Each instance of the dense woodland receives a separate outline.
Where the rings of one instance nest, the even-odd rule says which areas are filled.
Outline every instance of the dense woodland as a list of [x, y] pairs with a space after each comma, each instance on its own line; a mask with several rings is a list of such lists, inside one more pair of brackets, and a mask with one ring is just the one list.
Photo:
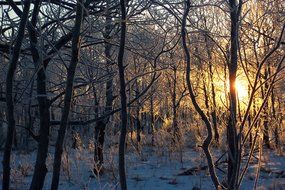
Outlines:
[[[28, 189], [32, 190], [55, 189], [194, 189], [283, 189], [285, 185], [285, 128], [284, 124], [285, 92], [285, 0], [57, 0], [1, 0], [0, 5], [0, 152], [2, 163], [0, 170], [2, 189]], [[147, 169], [147, 163], [158, 171], [164, 166], [164, 170], [157, 176]], [[147, 183], [156, 178], [159, 182]]]

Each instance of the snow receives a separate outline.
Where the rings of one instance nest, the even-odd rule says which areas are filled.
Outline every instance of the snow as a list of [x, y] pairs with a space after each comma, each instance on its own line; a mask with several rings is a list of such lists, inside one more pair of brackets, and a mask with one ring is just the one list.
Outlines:
[[[150, 146], [142, 149], [143, 154], [138, 154], [135, 149], [129, 146], [126, 153], [126, 165], [128, 189], [145, 190], [186, 190], [198, 188], [205, 190], [215, 189], [208, 174], [207, 170], [203, 170], [198, 172], [193, 175], [181, 176], [176, 175], [192, 167], [206, 165], [203, 153], [200, 149], [196, 148], [185, 147], [183, 152], [176, 151], [172, 152], [167, 150], [159, 152]], [[104, 174], [100, 177], [96, 177], [92, 172], [92, 162], [93, 152], [87, 149], [71, 149], [64, 155], [61, 173], [61, 179], [59, 189], [65, 189], [76, 190], [80, 189], [119, 190], [118, 174], [117, 167], [117, 147], [109, 147], [106, 151], [105, 155]], [[260, 176], [258, 183], [258, 189], [285, 189], [285, 172], [282, 178], [278, 177], [276, 173], [285, 171], [285, 157], [281, 155], [277, 155], [274, 151], [265, 151], [262, 160], [262, 164]], [[32, 176], [35, 157], [35, 152], [28, 154], [24, 154], [14, 150], [12, 158], [12, 189], [28, 189]], [[254, 184], [255, 174], [258, 162], [253, 159], [240, 189], [247, 190], [252, 189]], [[53, 150], [52, 148], [47, 160], [48, 172], [45, 183], [44, 189], [50, 189], [52, 173], [52, 164]], [[212, 155], [217, 159], [223, 152], [215, 150]], [[221, 171], [217, 170], [218, 175], [221, 181], [225, 176]], [[226, 171], [226, 165], [221, 165], [220, 168]], [[2, 175], [2, 164], [1, 166], [1, 177]], [[3, 152], [0, 156], [3, 157]]]

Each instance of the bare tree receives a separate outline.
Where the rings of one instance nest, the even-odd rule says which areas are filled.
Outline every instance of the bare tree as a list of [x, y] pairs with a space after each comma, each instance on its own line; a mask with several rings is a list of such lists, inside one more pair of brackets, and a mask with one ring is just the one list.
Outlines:
[[237, 133], [237, 100], [236, 81], [236, 77], [238, 66], [238, 52], [239, 34], [238, 36], [239, 30], [239, 18], [241, 11], [242, 5], [242, 1], [237, 2], [236, 0], [229, 0], [230, 15], [231, 23], [231, 31], [230, 44], [231, 42], [230, 51], [230, 62], [228, 66], [229, 74], [229, 98], [230, 106], [229, 110], [230, 110], [228, 122], [227, 127], [227, 133], [228, 149], [229, 147], [228, 154], [228, 169], [227, 188], [232, 189], [237, 189], [238, 178], [239, 174], [239, 149], [240, 151]]
[[121, 20], [121, 29], [120, 44], [118, 56], [118, 68], [119, 72], [120, 90], [121, 113], [121, 129], [119, 145], [119, 167], [120, 185], [122, 190], [127, 190], [126, 176], [125, 167], [125, 145], [127, 130], [127, 100], [126, 91], [125, 76], [124, 69], [125, 71], [124, 60], [125, 44], [127, 27], [126, 26], [127, 19], [126, 14], [126, 3], [124, 0], [120, 0]]
[[186, 42], [187, 36], [186, 23], [188, 14], [190, 10], [190, 0], [186, 0], [185, 4], [185, 8], [182, 21], [181, 31], [182, 39], [182, 43], [185, 55], [186, 67], [186, 81], [191, 100], [195, 109], [199, 114], [203, 121], [206, 126], [208, 135], [207, 136], [203, 143], [202, 148], [203, 149], [206, 156], [209, 168], [210, 175], [216, 189], [217, 189], [221, 187], [221, 185], [216, 174], [215, 168], [209, 148], [210, 145], [213, 137], [212, 131], [212, 127], [210, 122], [206, 115], [200, 107], [197, 102], [196, 99], [190, 79], [190, 70], [191, 72], [190, 63], [190, 55], [189, 50], [187, 46], [187, 40]]
[[40, 127], [38, 141], [38, 149], [35, 167], [34, 173], [30, 189], [42, 189], [44, 184], [45, 177], [47, 172], [46, 161], [48, 151], [49, 139], [49, 134], [50, 114], [46, 90], [47, 86], [46, 81], [46, 74], [45, 70], [46, 68], [43, 64], [42, 56], [39, 49], [40, 45], [37, 38], [39, 32], [40, 31], [36, 29], [37, 25], [38, 15], [40, 10], [41, 4], [41, 0], [37, 0], [34, 5], [34, 8], [31, 22], [28, 27], [30, 42], [31, 52], [33, 60], [36, 70], [38, 70], [37, 75], [37, 89], [40, 118]]
[[68, 118], [72, 99], [73, 95], [73, 82], [76, 70], [77, 65], [79, 60], [81, 41], [80, 37], [81, 35], [81, 29], [83, 21], [84, 6], [83, 1], [84, 0], [78, 0], [77, 3], [75, 24], [73, 29], [72, 44], [72, 55], [71, 59], [70, 64], [67, 71], [67, 77], [64, 100], [64, 107], [62, 111], [61, 121], [57, 139], [56, 144], [56, 146], [54, 158], [53, 173], [51, 189], [55, 190], [58, 189], [59, 180], [60, 174], [61, 162], [61, 158], [63, 151], [63, 146], [66, 130], [68, 123]]
[[20, 20], [18, 33], [15, 40], [12, 53], [6, 78], [6, 97], [7, 115], [8, 127], [7, 134], [7, 138], [5, 143], [5, 147], [3, 159], [3, 180], [2, 189], [5, 190], [9, 190], [10, 178], [10, 170], [11, 172], [10, 164], [10, 160], [15, 130], [14, 106], [13, 93], [13, 85], [14, 75], [17, 68], [17, 65], [20, 54], [23, 39], [24, 39], [25, 30], [28, 19], [30, 4], [30, 0], [25, 0], [24, 5], [23, 13]]
[[[112, 36], [111, 37], [111, 33], [114, 27], [114, 24], [112, 24], [111, 9], [110, 11], [111, 2], [112, 1], [108, 0], [106, 4], [105, 26], [105, 31], [103, 32], [104, 40], [104, 53], [106, 62], [106, 66], [109, 73], [108, 79], [106, 83], [106, 99], [105, 103], [104, 114], [108, 114], [112, 111], [113, 107], [113, 98], [114, 100], [113, 93], [113, 81], [114, 83], [111, 66], [113, 64], [111, 52], [112, 50], [112, 45], [110, 41]], [[102, 165], [104, 160], [103, 147], [104, 147], [105, 137], [105, 132], [106, 126], [110, 120], [110, 116], [108, 116], [102, 120], [97, 121], [95, 125], [94, 143], [95, 147], [94, 154], [94, 158], [95, 166], [94, 171], [95, 173], [99, 172], [99, 173], [103, 171]]]

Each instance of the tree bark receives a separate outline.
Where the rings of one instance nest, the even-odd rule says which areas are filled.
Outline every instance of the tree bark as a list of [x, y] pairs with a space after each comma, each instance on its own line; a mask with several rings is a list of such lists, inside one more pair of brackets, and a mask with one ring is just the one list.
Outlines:
[[186, 6], [184, 12], [182, 22], [181, 32], [183, 49], [184, 49], [186, 65], [186, 81], [190, 96], [193, 105], [195, 109], [198, 113], [206, 126], [208, 134], [206, 138], [203, 143], [202, 148], [206, 156], [209, 168], [209, 172], [212, 180], [216, 189], [220, 188], [222, 186], [221, 185], [216, 174], [215, 168], [209, 148], [210, 145], [213, 137], [211, 124], [205, 113], [203, 111], [198, 104], [196, 100], [196, 97], [193, 90], [190, 78], [190, 70], [191, 72], [190, 63], [190, 55], [186, 40], [187, 35], [186, 24], [188, 14], [190, 10], [190, 1], [188, 0], [186, 2]]
[[227, 129], [228, 153], [228, 170], [227, 181], [228, 189], [233, 189], [233, 190], [237, 189], [238, 184], [239, 168], [239, 145], [237, 133], [237, 93], [235, 84], [236, 82], [236, 77], [238, 65], [238, 39], [239, 21], [239, 17], [241, 9], [241, 1], [239, 5], [236, 0], [229, 0], [230, 13], [231, 25], [231, 34], [230, 41], [231, 45], [230, 50], [230, 62], [228, 67], [229, 71], [229, 82], [230, 90], [229, 94], [230, 110], [228, 121]]
[[24, 37], [26, 25], [28, 18], [29, 11], [30, 5], [30, 0], [26, 0], [25, 2], [24, 0], [24, 9], [21, 18], [18, 32], [13, 49], [11, 60], [9, 64], [8, 70], [6, 78], [6, 97], [7, 115], [8, 127], [6, 140], [5, 145], [3, 160], [2, 165], [3, 163], [3, 178], [2, 189], [5, 190], [9, 190], [10, 180], [10, 170], [11, 172], [10, 163], [11, 152], [12, 150], [13, 138], [15, 130], [14, 106], [13, 97], [13, 85], [14, 75], [16, 70], [19, 57], [23, 39]]
[[[274, 86], [272, 87], [271, 96], [271, 102], [272, 116], [274, 120], [275, 123], [279, 123], [278, 122], [276, 115], [275, 102], [275, 94], [274, 96], [275, 90]], [[279, 144], [279, 139], [278, 128], [278, 124], [275, 124], [274, 129], [275, 146], [278, 148]], [[270, 77], [271, 75], [271, 70], [269, 66], [268, 65], [268, 71]]]
[[[276, 116], [275, 109], [273, 113], [274, 113], [277, 123], [274, 129], [275, 142], [276, 148], [280, 148], [280, 140], [279, 131], [279, 127], [281, 127], [283, 122], [282, 115], [279, 114], [282, 112], [281, 109], [281, 103], [280, 98], [277, 98], [278, 106], [279, 110], [278, 108], [279, 115], [278, 113]], [[272, 98], [274, 101], [275, 97], [274, 95], [273, 97], [274, 91], [274, 89], [272, 89], [272, 94], [273, 98]], [[273, 104], [272, 106], [274, 106]]]
[[125, 72], [124, 74], [125, 67], [123, 63], [125, 47], [126, 31], [127, 30], [126, 25], [126, 9], [125, 0], [120, 0], [121, 18], [121, 29], [120, 44], [118, 56], [118, 60], [119, 80], [120, 84], [121, 112], [121, 129], [119, 145], [119, 173], [121, 190], [127, 190], [126, 176], [125, 169], [125, 145], [127, 130], [127, 104], [126, 89], [125, 76]]
[[[263, 117], [264, 115], [263, 122], [263, 128], [264, 126], [263, 133], [263, 138], [265, 146], [270, 149], [271, 148], [270, 144], [269, 133], [269, 121], [268, 119], [269, 115], [268, 110], [269, 108], [268, 101], [267, 101], [264, 106], [263, 111]], [[264, 99], [265, 94], [268, 90], [269, 86], [268, 82], [265, 82], [264, 87], [264, 90], [262, 87], [262, 99]], [[264, 77], [264, 81], [266, 81], [268, 78], [269, 74], [268, 72], [269, 66], [265, 66], [266, 68], [265, 67]]]
[[[141, 139], [141, 131], [142, 131], [140, 115], [141, 104], [139, 100], [137, 100], [137, 103], [135, 111], [135, 127], [137, 132], [136, 134], [137, 146], [137, 150], [139, 151]], [[135, 97], [138, 98], [139, 98], [139, 83], [137, 79], [135, 81], [136, 90], [135, 91]]]
[[[210, 74], [211, 90], [212, 100], [213, 106], [211, 111], [212, 123], [213, 123], [214, 135], [216, 143], [219, 144], [219, 133], [217, 123], [217, 116], [216, 109], [217, 111], [216, 99], [216, 95], [215, 91], [214, 80], [213, 76], [214, 76], [213, 72], [212, 63], [212, 58], [211, 53], [209, 49], [209, 47], [207, 47], [208, 56], [209, 60], [209, 70]], [[207, 43], [207, 40], [206, 41]]]
[[151, 88], [152, 90], [151, 89], [150, 104], [150, 125], [149, 125], [151, 133], [152, 145], [153, 147], [155, 143], [155, 129], [156, 131], [155, 127], [154, 110], [154, 101], [153, 92], [153, 88]]
[[177, 94], [176, 90], [177, 82], [177, 70], [176, 66], [174, 66], [173, 71], [173, 82], [172, 99], [172, 109], [173, 119], [172, 123], [173, 131], [173, 142], [178, 142], [179, 140], [179, 129], [177, 121], [177, 105], [176, 100]]
[[76, 14], [75, 25], [73, 29], [72, 44], [72, 55], [69, 67], [67, 73], [67, 77], [66, 86], [65, 90], [66, 92], [64, 99], [64, 107], [63, 107], [61, 120], [60, 127], [58, 132], [58, 136], [56, 142], [56, 147], [54, 157], [53, 172], [51, 188], [53, 190], [57, 190], [58, 188], [60, 173], [61, 162], [61, 158], [63, 151], [63, 147], [64, 139], [68, 122], [68, 118], [73, 94], [73, 82], [77, 65], [78, 64], [80, 47], [80, 38], [81, 28], [83, 20], [83, 15], [84, 11], [83, 9], [84, 3], [83, 5], [83, 0], [78, 0], [77, 3]]
[[[110, 116], [109, 116], [105, 118], [105, 119], [97, 121], [95, 125], [95, 136], [94, 143], [95, 147], [94, 154], [94, 160], [95, 166], [94, 171], [99, 172], [97, 171], [100, 167], [100, 172], [103, 172], [102, 167], [104, 160], [103, 150], [105, 138], [105, 130], [110, 118]], [[105, 24], [105, 33], [104, 31], [105, 45], [104, 54], [105, 54], [107, 70], [110, 71], [110, 68], [109, 68], [112, 64], [112, 59], [111, 52], [112, 46], [109, 41], [111, 38], [112, 27], [112, 22], [110, 10], [109, 11], [110, 5], [110, 0], [107, 1]], [[113, 77], [111, 73], [106, 83], [106, 101], [105, 105], [104, 114], [107, 114], [112, 111], [113, 105]]]
[[46, 77], [45, 68], [39, 52], [38, 49], [38, 43], [36, 27], [38, 15], [40, 10], [41, 0], [37, 0], [34, 5], [34, 9], [32, 15], [31, 26], [28, 27], [30, 42], [31, 51], [32, 57], [36, 70], [39, 69], [37, 73], [37, 92], [38, 96], [37, 97], [39, 106], [40, 124], [39, 137], [38, 148], [34, 172], [30, 188], [30, 190], [38, 189], [42, 189], [44, 184], [45, 177], [47, 172], [46, 161], [48, 151], [49, 139], [49, 133], [50, 115], [49, 106], [46, 89]]

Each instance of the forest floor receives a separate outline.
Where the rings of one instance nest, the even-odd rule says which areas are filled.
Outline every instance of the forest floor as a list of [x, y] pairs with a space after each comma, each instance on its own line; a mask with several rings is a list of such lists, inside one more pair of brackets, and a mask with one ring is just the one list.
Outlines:
[[[210, 178], [206, 169], [194, 169], [190, 175], [178, 175], [193, 167], [201, 167], [206, 165], [203, 153], [199, 148], [184, 147], [184, 151], [176, 151], [170, 152], [161, 147], [157, 148], [148, 147], [143, 149], [143, 154], [138, 154], [133, 147], [129, 147], [126, 156], [126, 165], [128, 189], [145, 190], [184, 190], [201, 189], [206, 190], [214, 189]], [[63, 155], [63, 161], [61, 173], [61, 180], [59, 189], [77, 190], [81, 189], [100, 190], [104, 190], [119, 189], [117, 165], [117, 147], [113, 147], [106, 150], [104, 173], [100, 178], [95, 176], [92, 172], [92, 159], [93, 153], [86, 148], [74, 149], [70, 149], [69, 152]], [[272, 189], [280, 190], [285, 189], [285, 155], [278, 155], [275, 151], [264, 150], [260, 165], [260, 174], [256, 189]], [[28, 189], [32, 176], [35, 157], [35, 152], [28, 154], [20, 153], [19, 151], [15, 151], [12, 157], [12, 172], [11, 176], [12, 184], [12, 189]], [[258, 166], [258, 159], [254, 157], [250, 163], [249, 169], [243, 181], [241, 188], [242, 190], [253, 189], [255, 181], [255, 177]], [[51, 181], [52, 172], [52, 160], [53, 154], [50, 154], [47, 160], [48, 172], [44, 189], [49, 189]], [[222, 171], [226, 171], [225, 164], [220, 164], [217, 173], [222, 181], [225, 176]], [[220, 151], [212, 151], [214, 160], [216, 160], [224, 153]], [[2, 177], [2, 164], [0, 167]], [[4, 157], [1, 151], [0, 156]], [[224, 161], [224, 157], [219, 161]]]

